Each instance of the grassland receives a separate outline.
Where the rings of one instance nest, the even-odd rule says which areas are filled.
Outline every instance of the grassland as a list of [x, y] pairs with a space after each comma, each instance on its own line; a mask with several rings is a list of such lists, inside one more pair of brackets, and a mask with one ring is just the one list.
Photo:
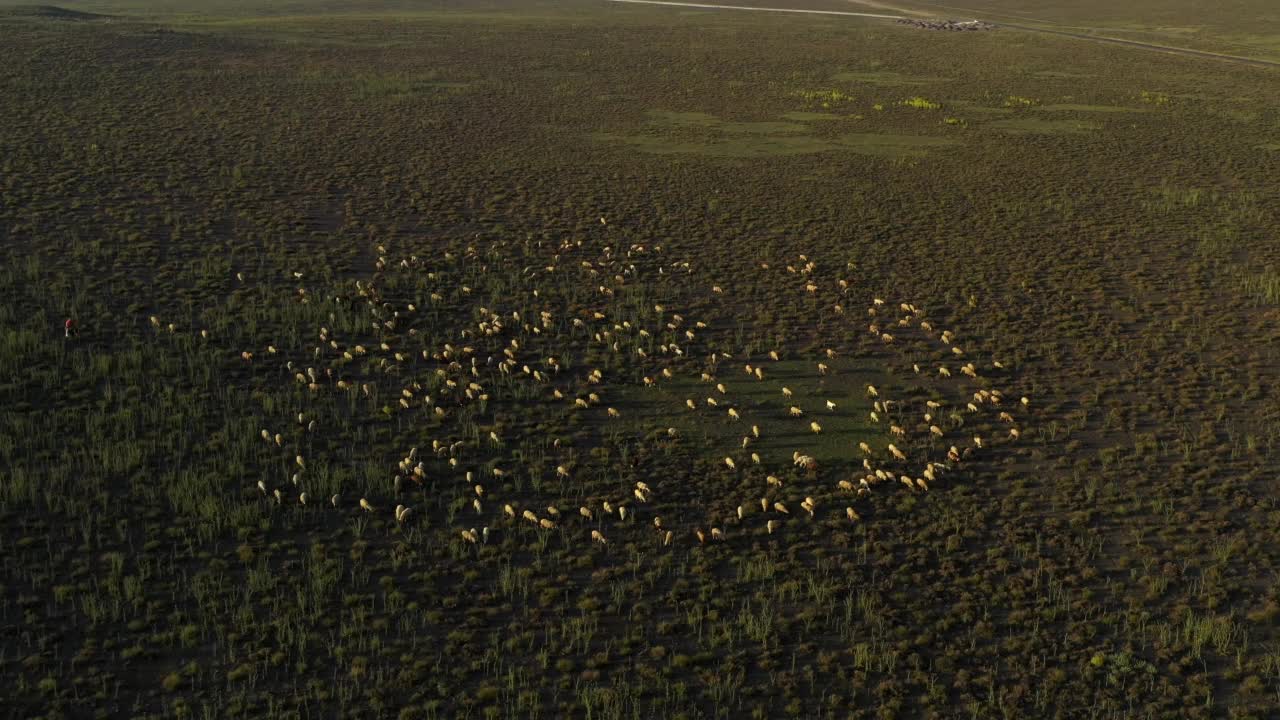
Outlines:
[[0, 704], [11, 717], [690, 718], [1272, 717], [1280, 701], [1280, 561], [1275, 469], [1280, 446], [1280, 255], [1274, 173], [1280, 126], [1272, 71], [1013, 32], [937, 34], [870, 21], [567, 3], [255, 3], [94, 0], [61, 11], [6, 4], [0, 27], [0, 623]]

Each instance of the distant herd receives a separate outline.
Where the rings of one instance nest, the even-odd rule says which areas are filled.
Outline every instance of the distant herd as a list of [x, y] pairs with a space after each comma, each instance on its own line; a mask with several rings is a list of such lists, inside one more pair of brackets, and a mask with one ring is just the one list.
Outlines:
[[977, 20], [960, 21], [953, 20], [912, 19], [905, 18], [897, 20], [897, 23], [932, 30], [959, 31], [979, 31], [994, 30], [997, 26], [988, 22]]

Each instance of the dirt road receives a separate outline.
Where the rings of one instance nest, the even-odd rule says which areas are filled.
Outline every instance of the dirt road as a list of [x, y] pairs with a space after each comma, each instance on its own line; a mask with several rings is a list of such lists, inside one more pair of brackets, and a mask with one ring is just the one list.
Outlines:
[[607, 0], [611, 2], [656, 5], [710, 9], [737, 10], [827, 15], [862, 17], [897, 20], [904, 19], [902, 15], [893, 15], [825, 10], [818, 10], [791, 8], [776, 8], [678, 2], [663, 0]]
[[[1274, 61], [1157, 44], [1018, 24], [995, 22], [997, 27], [1023, 31], [1061, 36], [1076, 39], [1124, 46], [1163, 53], [1231, 62], [1259, 67], [1280, 68], [1280, 61]], [[896, 15], [842, 11], [743, 6], [702, 3], [680, 2], [669, 0], [607, 0], [611, 2], [711, 9], [861, 17], [892, 20], [911, 19], [907, 16], [928, 17], [928, 14], [919, 11], [903, 9], [873, 0], [850, 0], [854, 3], [878, 9], [893, 10], [902, 14]]]

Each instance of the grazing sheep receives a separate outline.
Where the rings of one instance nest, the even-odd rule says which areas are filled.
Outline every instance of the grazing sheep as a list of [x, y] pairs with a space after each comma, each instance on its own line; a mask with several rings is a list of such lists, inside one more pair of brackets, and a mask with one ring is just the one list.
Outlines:
[[331, 505], [336, 508], [339, 502], [339, 494], [334, 494], [330, 499]]
[[365, 498], [361, 498], [359, 502], [360, 507], [367, 512], [372, 512], [377, 509]]
[[867, 385], [866, 394], [870, 397], [876, 398], [879, 397], [878, 390], [872, 385]]
[[593, 515], [591, 510], [584, 506], [579, 509], [580, 515], [589, 520], [593, 519]]
[[621, 413], [616, 409], [611, 407], [607, 409], [607, 415], [611, 418], [617, 418], [621, 417]]
[[781, 487], [783, 484], [781, 480], [777, 477], [773, 475], [767, 475], [766, 480], [767, 484], [771, 486], [776, 486]]
[[935, 425], [931, 425], [929, 428], [930, 433], [935, 436], [939, 437], [943, 437], [943, 431], [939, 427]]
[[796, 406], [791, 406], [789, 409], [789, 415], [793, 417], [799, 417], [804, 415], [803, 410]]
[[973, 439], [975, 447], [982, 448], [983, 446], [982, 437], [975, 435]]
[[[642, 503], [647, 502], [647, 497], [643, 491], [637, 488], [632, 492], [637, 500]], [[619, 508], [620, 512], [623, 508]]]
[[828, 366], [824, 363], [817, 363], [817, 370], [819, 374], [825, 376], [828, 370]]
[[893, 444], [889, 444], [887, 448], [890, 452], [896, 459], [904, 461], [907, 459], [905, 454]]
[[509, 503], [504, 506], [504, 513], [509, 517], [514, 518], [516, 517], [516, 513], [514, 509]]
[[783, 503], [779, 502], [774, 502], [773, 508], [778, 512], [785, 514], [789, 514], [789, 511]]
[[846, 507], [846, 515], [851, 522], [855, 522], [860, 520], [860, 516], [856, 513], [852, 507]]
[[536, 524], [540, 521], [538, 518], [531, 510], [526, 510], [521, 514], [524, 519]]
[[673, 532], [668, 530], [665, 534], [663, 544], [665, 546], [669, 546], [673, 538]]
[[728, 457], [724, 457], [724, 464], [732, 470], [736, 470], [736, 465], [732, 458]]
[[813, 433], [818, 434], [822, 432], [822, 428], [818, 422], [814, 421], [810, 423], [810, 428]]
[[762, 497], [760, 501], [762, 512], [767, 512], [769, 508], [768, 498]]
[[758, 425], [752, 425], [752, 433], [753, 437], [758, 438], [760, 437], [760, 431]]
[[1010, 428], [1009, 433], [1009, 437], [1015, 440], [1020, 437], [1020, 431], [1016, 428]]
[[740, 420], [739, 413], [733, 408], [729, 408], [727, 412], [728, 416], [731, 420], [736, 421]]
[[871, 447], [865, 442], [859, 442], [859, 448], [864, 454], [869, 455], [873, 454]]
[[744, 518], [745, 512], [743, 505], [738, 505], [736, 511], [738, 520], [742, 520]]
[[1020, 403], [1025, 407], [1029, 406], [1030, 402], [1029, 398], [1025, 396], [1024, 396], [1020, 398]]
[[592, 540], [598, 543], [604, 545], [608, 543], [602, 533], [598, 530], [591, 530], [591, 536]]
[[754, 371], [754, 376], [758, 381], [762, 381], [765, 379], [763, 369], [757, 366]]
[[795, 453], [793, 457], [793, 461], [795, 465], [811, 473], [816, 471], [818, 467], [818, 462], [811, 456]]
[[549, 519], [544, 518], [538, 521], [541, 528], [549, 530], [554, 529], [556, 526], [554, 522]]
[[779, 524], [774, 520], [767, 520], [766, 527], [767, 531], [770, 536]]
[[790, 398], [793, 396], [793, 392], [789, 388], [784, 386], [781, 390], [782, 395], [786, 398]]

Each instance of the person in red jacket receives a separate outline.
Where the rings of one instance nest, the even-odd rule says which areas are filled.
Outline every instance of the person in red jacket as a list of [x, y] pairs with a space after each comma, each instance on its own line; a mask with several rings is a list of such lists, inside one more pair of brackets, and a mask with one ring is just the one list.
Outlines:
[[71, 338], [75, 324], [73, 319], [67, 318], [64, 325], [65, 335], [66, 338]]

